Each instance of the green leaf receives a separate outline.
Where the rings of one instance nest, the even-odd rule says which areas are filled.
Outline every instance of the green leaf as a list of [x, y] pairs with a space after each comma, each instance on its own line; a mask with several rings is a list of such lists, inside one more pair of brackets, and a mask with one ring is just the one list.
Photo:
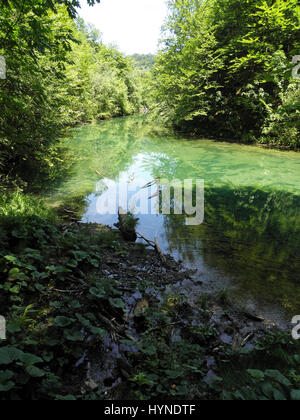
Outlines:
[[40, 291], [38, 292], [43, 292], [45, 290], [45, 286], [42, 285], [38, 283], [36, 283], [35, 286], [36, 290]]
[[296, 401], [300, 401], [300, 390], [292, 390], [291, 393], [291, 400]]
[[257, 380], [262, 381], [264, 380], [265, 376], [263, 372], [259, 370], [252, 370], [251, 369], [247, 370], [247, 371], [251, 377]]
[[89, 290], [92, 295], [98, 298], [102, 298], [101, 299], [105, 297], [106, 295], [105, 291], [104, 290], [99, 288], [93, 287], [94, 288], [90, 288], [90, 290]]
[[71, 325], [75, 322], [75, 319], [71, 318], [68, 318], [63, 316], [59, 316], [55, 318], [54, 322], [54, 326], [63, 328], [67, 327]]
[[274, 396], [274, 400], [277, 401], [286, 401], [287, 399], [283, 393], [276, 389], [275, 389], [273, 394]]
[[14, 374], [12, 371], [7, 370], [5, 371], [0, 371], [0, 383], [6, 382], [7, 381], [12, 378], [13, 378]]
[[64, 331], [64, 335], [67, 340], [74, 342], [82, 342], [84, 339], [84, 335], [79, 331], [75, 329], [71, 329]]
[[98, 260], [90, 258], [89, 260], [90, 264], [94, 266], [95, 268], [99, 268], [99, 266], [100, 264]]
[[277, 370], [266, 370], [265, 373], [266, 376], [273, 379], [279, 383], [287, 387], [289, 387], [292, 385], [290, 381], [282, 374]]
[[22, 331], [20, 326], [16, 323], [12, 322], [8, 322], [7, 325], [7, 331], [12, 334]]
[[0, 348], [0, 365], [8, 365], [14, 362], [20, 358], [24, 353], [18, 349], [14, 347], [8, 347], [10, 346], [6, 347]]
[[76, 401], [76, 397], [72, 395], [68, 395], [66, 396], [56, 396], [56, 400], [65, 401]]
[[19, 277], [20, 270], [18, 268], [14, 268], [10, 270], [8, 276], [11, 279], [15, 279], [15, 280], [19, 278], [18, 275]]
[[87, 252], [83, 251], [73, 251], [73, 254], [77, 261], [81, 262], [82, 261], [88, 257], [90, 255]]
[[31, 365], [26, 367], [26, 371], [29, 375], [33, 377], [38, 378], [45, 376], [45, 372], [42, 370], [36, 367], [36, 366]]
[[9, 381], [14, 377], [14, 373], [11, 371], [7, 370], [5, 371], [0, 371], [0, 392], [7, 392], [14, 388], [15, 384], [13, 381]]
[[176, 379], [177, 378], [182, 377], [182, 373], [181, 371], [171, 370], [167, 370], [165, 371], [166, 375], [172, 379]]
[[126, 309], [126, 305], [125, 304], [121, 299], [117, 298], [109, 298], [109, 301], [110, 303], [113, 307], [125, 310]]
[[37, 363], [43, 363], [43, 360], [35, 355], [30, 353], [22, 353], [22, 354], [19, 358], [19, 360], [23, 362], [26, 365], [24, 366], [29, 366], [33, 365]]
[[20, 286], [15, 286], [11, 288], [10, 287], [10, 292], [16, 294], [18, 294], [20, 291]]
[[272, 399], [274, 394], [275, 389], [270, 382], [264, 382], [261, 386], [261, 388], [265, 396], [266, 396], [270, 399]]
[[18, 263], [16, 262], [18, 261], [16, 257], [12, 255], [8, 255], [4, 257], [7, 261], [14, 263]]
[[108, 335], [108, 332], [107, 331], [100, 328], [95, 327], [91, 327], [90, 330], [92, 334], [97, 335], [101, 335], [99, 336], [104, 337]]

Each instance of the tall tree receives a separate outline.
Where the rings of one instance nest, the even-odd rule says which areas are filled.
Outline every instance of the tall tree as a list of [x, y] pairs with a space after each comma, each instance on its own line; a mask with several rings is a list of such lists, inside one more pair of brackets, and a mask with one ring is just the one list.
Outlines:
[[300, 28], [300, 10], [297, 0], [246, 0], [241, 8], [240, 0], [169, 0], [170, 17], [165, 29], [164, 43], [155, 69], [154, 86], [161, 113], [179, 128], [225, 138], [229, 137], [245, 141], [260, 139], [281, 142], [283, 133], [268, 132], [269, 123], [273, 120], [281, 118], [287, 94], [291, 98], [288, 102], [293, 104], [293, 118], [281, 123], [287, 122], [286, 129], [291, 123], [291, 129], [284, 134], [284, 141], [295, 147], [300, 145], [299, 133], [296, 125], [299, 107], [299, 91], [295, 81], [291, 79], [291, 59], [299, 51]]

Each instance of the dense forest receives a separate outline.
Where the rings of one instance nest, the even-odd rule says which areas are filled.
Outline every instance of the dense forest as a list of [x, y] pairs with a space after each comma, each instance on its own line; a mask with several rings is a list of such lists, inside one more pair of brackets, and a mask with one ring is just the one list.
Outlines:
[[292, 76], [293, 57], [300, 53], [300, 29], [299, 25], [300, 11], [297, 0], [275, 1], [247, 0], [241, 4], [241, 0], [170, 0], [170, 16], [165, 28], [162, 49], [158, 56], [154, 74], [153, 94], [161, 115], [178, 129], [202, 135], [245, 142], [258, 142], [297, 148], [300, 144], [299, 123], [300, 119], [299, 80], [294, 80]]
[[61, 131], [65, 127], [94, 120], [132, 114], [150, 103], [153, 110], [178, 129], [201, 135], [244, 142], [258, 142], [294, 148], [299, 147], [299, 81], [292, 78], [292, 59], [299, 50], [299, 7], [296, 0], [264, 2], [257, 0], [247, 1], [241, 9], [239, 0], [169, 1], [170, 15], [164, 29], [163, 45], [155, 63], [153, 55], [136, 55], [125, 57], [115, 49], [106, 47], [101, 41], [101, 34], [94, 28], [86, 26], [76, 15], [73, 3], [37, 1], [25, 6], [18, 0], [2, 3], [0, 29], [0, 55], [6, 57], [7, 79], [1, 82], [0, 96], [1, 114], [0, 161], [2, 185], [6, 178], [23, 180], [37, 171], [49, 176], [60, 160], [56, 147]]
[[155, 55], [151, 54], [134, 54], [130, 56], [135, 62], [140, 69], [145, 70], [150, 70], [154, 67], [155, 63]]
[[[109, 399], [232, 400], [300, 400], [299, 341], [292, 340], [290, 332], [262, 326], [264, 320], [233, 302], [225, 289], [211, 294], [201, 293], [191, 302], [184, 293], [172, 294], [169, 285], [187, 284], [195, 274], [169, 256], [164, 256], [158, 242], [139, 237], [147, 243], [127, 243], [122, 235], [122, 218], [110, 228], [95, 223], [83, 223], [83, 216], [91, 201], [101, 195], [101, 181], [105, 178], [117, 179], [121, 173], [128, 175], [130, 185], [137, 174], [125, 172], [140, 160], [142, 177], [151, 172], [151, 185], [162, 176], [177, 178], [204, 174], [210, 185], [206, 189], [206, 223], [186, 231], [185, 218], [174, 214], [165, 215], [163, 226], [170, 248], [182, 256], [192, 248], [192, 259], [202, 258], [203, 263], [233, 275], [240, 271], [249, 291], [269, 294], [269, 301], [276, 299], [287, 311], [299, 306], [297, 283], [299, 268], [299, 197], [293, 181], [300, 145], [300, 92], [298, 59], [300, 52], [300, 8], [297, 0], [168, 0], [169, 13], [162, 30], [159, 53], [125, 55], [114, 47], [105, 45], [100, 31], [79, 17], [79, 0], [0, 0], [0, 388], [0, 400], [105, 400]], [[257, 162], [256, 186], [240, 182], [241, 172], [254, 171]], [[284, 160], [279, 177], [264, 184], [274, 166]], [[101, 366], [98, 382], [89, 376], [91, 362]], [[135, 230], [138, 220], [128, 214], [124, 224]], [[272, 154], [260, 155], [254, 144], [262, 144]], [[239, 156], [253, 152], [258, 156], [251, 155], [251, 167]], [[63, 193], [55, 194], [62, 178], [65, 182]], [[226, 187], [222, 183], [230, 164], [231, 170]], [[227, 148], [239, 147], [231, 161], [228, 157], [233, 152]], [[101, 0], [86, 0], [91, 8]], [[204, 144], [204, 151], [200, 155], [197, 144]], [[224, 141], [254, 145], [245, 146], [229, 144]], [[196, 283], [202, 286], [202, 273]], [[142, 297], [135, 307], [136, 296]], [[3, 339], [3, 319], [6, 335]]]
[[57, 145], [63, 128], [93, 120], [128, 115], [139, 111], [141, 100], [137, 70], [133, 66], [132, 60], [123, 56], [119, 51], [102, 45], [100, 33], [93, 28], [86, 26], [81, 19], [74, 20], [76, 11], [56, 2], [50, 7], [47, 2], [37, 1], [24, 6], [21, 0], [1, 5], [0, 38], [0, 54], [6, 58], [7, 78], [1, 82], [0, 95], [1, 116], [0, 157], [0, 169], [2, 185], [7, 181], [16, 180], [18, 184], [41, 175], [51, 177], [57, 170], [56, 166], [61, 164], [61, 158], [58, 154]]

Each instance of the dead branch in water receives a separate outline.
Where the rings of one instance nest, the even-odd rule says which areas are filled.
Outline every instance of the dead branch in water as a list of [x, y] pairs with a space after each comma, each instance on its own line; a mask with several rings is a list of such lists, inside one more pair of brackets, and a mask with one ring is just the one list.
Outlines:
[[142, 235], [139, 233], [137, 233], [138, 238], [139, 238], [145, 241], [149, 246], [153, 247], [158, 254], [160, 258], [164, 265], [165, 264], [167, 263], [166, 258], [161, 249], [159, 245], [157, 235], [155, 237], [155, 241], [150, 240], [146, 238]]
[[154, 185], [158, 184], [161, 178], [162, 177], [158, 177], [153, 180], [149, 182], [140, 189], [145, 189], [153, 186]]
[[105, 178], [103, 174], [98, 170], [95, 170], [95, 171], [101, 178]]
[[146, 238], [142, 235], [139, 233], [137, 233], [138, 238], [144, 240], [147, 244], [148, 242], [148, 245], [153, 247], [154, 249], [155, 247], [155, 242]]
[[166, 258], [161, 249], [159, 245], [157, 235], [155, 237], [155, 243], [156, 249], [164, 265], [165, 263], [166, 265]]

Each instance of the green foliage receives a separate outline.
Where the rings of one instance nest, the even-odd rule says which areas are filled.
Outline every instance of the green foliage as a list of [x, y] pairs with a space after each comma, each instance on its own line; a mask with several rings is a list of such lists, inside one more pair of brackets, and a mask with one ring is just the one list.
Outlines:
[[[225, 364], [220, 363], [220, 374], [224, 380], [217, 387], [222, 394], [222, 398], [228, 400], [299, 400], [299, 395], [300, 375], [299, 364], [300, 360], [299, 355], [299, 343], [291, 338], [290, 333], [276, 332], [269, 332], [265, 337], [258, 341], [253, 351], [242, 351], [239, 357], [232, 352]], [[229, 363], [229, 367], [225, 365]]]
[[74, 35], [77, 41], [72, 44], [72, 51], [69, 56], [70, 63], [66, 68], [66, 81], [64, 94], [69, 100], [67, 107], [66, 123], [72, 125], [81, 122], [85, 122], [100, 119], [126, 115], [139, 111], [140, 106], [139, 87], [138, 76], [129, 58], [125, 58], [122, 54], [115, 49], [106, 47], [101, 43], [101, 35], [92, 27], [87, 27], [80, 18], [77, 22], [77, 28]]
[[69, 42], [72, 34], [72, 25], [67, 14], [63, 9], [59, 9], [58, 14], [59, 18], [55, 21], [53, 13], [41, 12], [26, 6], [18, 25], [12, 30], [7, 29], [3, 22], [14, 21], [17, 10], [10, 8], [1, 9], [5, 15], [0, 24], [0, 54], [5, 57], [7, 68], [7, 79], [0, 81], [0, 105], [1, 109], [0, 124], [0, 175], [12, 178], [20, 177], [26, 181], [40, 175], [52, 177], [54, 173], [54, 164], [58, 170], [61, 160], [55, 145], [58, 138], [60, 126], [60, 113], [55, 91], [51, 92], [50, 88], [56, 79], [62, 77], [62, 67], [70, 46]]
[[[125, 251], [112, 232], [98, 231], [94, 226], [60, 225], [56, 216], [33, 197], [16, 193], [7, 198], [0, 198], [0, 229], [1, 234], [0, 261], [1, 266], [0, 283], [0, 301], [1, 313], [7, 320], [7, 340], [0, 343], [0, 400], [29, 399], [73, 400], [78, 399], [103, 399], [101, 391], [82, 395], [78, 376], [86, 374], [74, 366], [86, 351], [98, 349], [102, 340], [110, 331], [102, 315], [118, 320], [121, 324], [127, 307], [117, 281], [99, 275], [97, 269], [102, 265], [102, 251], [119, 254]], [[198, 327], [189, 319], [190, 307], [184, 296], [163, 293], [160, 300], [149, 298], [149, 309], [135, 316], [140, 338], [139, 343], [123, 340], [123, 344], [137, 347], [139, 351], [129, 355], [134, 366], [131, 378], [126, 384], [129, 395], [139, 399], [163, 398], [172, 399], [299, 399], [300, 375], [299, 344], [286, 333], [269, 333], [259, 340], [252, 351], [244, 348], [235, 351], [230, 345], [220, 345], [218, 330], [212, 325], [210, 304], [206, 295], [199, 299]], [[213, 356], [215, 363], [215, 376], [212, 384], [207, 381], [210, 368], [206, 361]], [[139, 287], [144, 296], [147, 290], [155, 286], [146, 281]]]
[[131, 388], [137, 398], [143, 400], [152, 398], [183, 399], [199, 398], [206, 387], [203, 381], [207, 372], [205, 360], [205, 353], [203, 345], [209, 346], [210, 341], [214, 338], [216, 331], [210, 328], [202, 329], [197, 329], [187, 326], [184, 338], [172, 339], [172, 320], [173, 300], [169, 299], [163, 308], [158, 308], [148, 313], [146, 317], [147, 324], [146, 329], [142, 337], [142, 342], [139, 348], [142, 355], [139, 362], [135, 367], [135, 374], [131, 379], [132, 384]]
[[[5, 56], [7, 71], [6, 80], [0, 80], [0, 180], [2, 184], [15, 180], [17, 185], [24, 186], [30, 181], [32, 187], [36, 179], [53, 180], [66, 165], [69, 159], [58, 146], [64, 127], [98, 119], [131, 114], [140, 110], [139, 74], [133, 67], [131, 59], [125, 57], [115, 49], [105, 47], [101, 42], [100, 36], [94, 28], [85, 26], [83, 20], [74, 21], [76, 1], [65, 0], [44, 2], [36, 0], [25, 5], [18, 1], [0, 4], [1, 17], [0, 24], [0, 55]], [[95, 0], [88, 3], [94, 4]]]
[[135, 231], [136, 228], [139, 222], [139, 218], [136, 218], [133, 214], [129, 212], [122, 218], [122, 223], [125, 230], [131, 230]]
[[130, 56], [136, 64], [138, 68], [139, 68], [142, 70], [151, 70], [155, 64], [155, 56], [152, 54], [134, 54]]
[[299, 148], [299, 132], [300, 110], [299, 104], [300, 92], [300, 85], [299, 84], [291, 84], [288, 88], [282, 100], [282, 104], [274, 111], [271, 112], [265, 122], [260, 140], [260, 142], [270, 144], [277, 144], [281, 146], [291, 147], [296, 149]]
[[258, 140], [296, 148], [300, 146], [299, 124], [299, 95], [298, 82], [292, 79], [291, 63], [293, 56], [299, 52], [299, 7], [296, 0], [282, 1], [248, 0], [241, 5], [239, 0], [208, 0], [201, 2], [197, 0], [170, 0], [169, 5], [171, 13], [166, 27], [162, 50], [158, 57], [153, 76], [154, 102], [158, 104], [158, 110], [161, 116], [172, 123], [175, 127], [197, 133], [247, 142]]
[[73, 367], [86, 350], [103, 338], [108, 333], [102, 319], [97, 314], [109, 312], [118, 318], [123, 316], [124, 304], [113, 280], [99, 277], [96, 271], [101, 263], [101, 249], [113, 249], [119, 246], [117, 240], [104, 233], [96, 233], [91, 227], [81, 228], [77, 226], [71, 228], [58, 224], [56, 217], [34, 198], [14, 194], [10, 199], [6, 198], [1, 199], [0, 229], [1, 235], [0, 260], [1, 267], [0, 284], [0, 299], [1, 313], [7, 320], [7, 340], [0, 343], [0, 400], [15, 399], [54, 399], [69, 393], [64, 387], [73, 373]]
[[[217, 344], [219, 334], [218, 330], [208, 325], [212, 312], [208, 310], [202, 310], [200, 315], [203, 326], [194, 327], [186, 322], [180, 327], [180, 314], [184, 307], [184, 300], [181, 296], [166, 297], [166, 300], [147, 311], [142, 317], [144, 319], [142, 339], [139, 348], [141, 355], [132, 354], [135, 367], [135, 372], [131, 379], [130, 389], [138, 399], [145, 400], [156, 398], [176, 400], [183, 399], [190, 400], [194, 399], [235, 400], [299, 400], [300, 372], [299, 343], [291, 338], [289, 333], [275, 331], [266, 333], [263, 338], [259, 339], [253, 349], [242, 347], [236, 349], [230, 344]], [[213, 361], [214, 368], [209, 367], [208, 360]]]

